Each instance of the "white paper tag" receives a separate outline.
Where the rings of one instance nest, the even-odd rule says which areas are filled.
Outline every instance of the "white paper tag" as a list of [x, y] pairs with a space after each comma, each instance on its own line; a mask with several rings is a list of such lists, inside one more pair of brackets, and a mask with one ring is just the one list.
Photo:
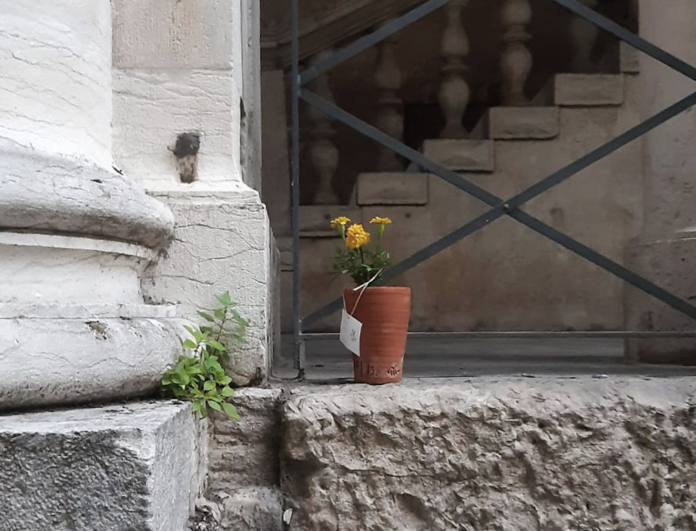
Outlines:
[[356, 355], [360, 357], [360, 340], [362, 323], [353, 317], [349, 315], [347, 311], [343, 308], [340, 331], [340, 341], [346, 348]]

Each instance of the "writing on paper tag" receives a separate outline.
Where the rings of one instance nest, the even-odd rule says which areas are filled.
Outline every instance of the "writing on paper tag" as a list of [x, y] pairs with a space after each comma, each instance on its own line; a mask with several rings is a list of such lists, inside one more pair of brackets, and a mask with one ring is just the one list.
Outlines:
[[340, 332], [340, 341], [346, 348], [356, 355], [360, 357], [360, 340], [362, 323], [353, 317], [344, 309], [342, 313]]

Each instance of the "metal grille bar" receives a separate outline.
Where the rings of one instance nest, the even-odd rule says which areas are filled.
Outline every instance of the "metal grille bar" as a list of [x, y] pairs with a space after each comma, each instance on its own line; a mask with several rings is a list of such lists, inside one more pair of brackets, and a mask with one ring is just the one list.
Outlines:
[[[659, 299], [696, 320], [696, 307], [625, 268], [519, 209], [526, 202], [557, 185], [692, 106], [696, 104], [696, 93], [692, 94], [555, 173], [507, 201], [503, 200], [468, 181], [464, 177], [441, 166], [409, 147], [325, 100], [303, 89], [299, 97], [326, 114], [390, 149], [494, 208], [387, 270], [383, 279], [387, 281], [425, 261], [441, 251], [505, 215], [510, 217], [633, 285], [637, 288]], [[308, 326], [320, 319], [340, 309], [342, 299], [338, 298], [304, 318], [304, 324]]]
[[[473, 339], [641, 339], [690, 338], [696, 338], [696, 332], [662, 331], [625, 331], [619, 330], [617, 331], [482, 331], [460, 332], [408, 332], [409, 339], [427, 339], [431, 338], [444, 339], [462, 339], [466, 340]], [[319, 341], [326, 340], [338, 340], [339, 334], [335, 333], [309, 333], [302, 336], [307, 340]]]
[[[499, 218], [506, 215], [692, 318], [696, 319], [696, 307], [519, 209], [522, 205], [552, 188], [696, 104], [696, 92], [690, 95], [509, 199], [505, 201], [470, 182], [461, 176], [433, 162], [421, 154], [320, 97], [301, 88], [325, 72], [445, 5], [451, 0], [429, 0], [417, 8], [386, 24], [379, 29], [345, 47], [300, 74], [298, 41], [297, 0], [291, 0], [293, 69], [292, 76], [292, 214], [294, 247], [293, 254], [293, 309], [295, 313], [295, 366], [302, 372], [304, 364], [302, 347], [304, 338], [310, 336], [302, 332], [303, 326], [311, 324], [341, 308], [341, 298], [337, 299], [302, 320], [299, 311], [299, 135], [299, 99], [370, 138], [492, 207], [489, 211], [471, 221], [391, 268], [385, 274], [385, 280], [394, 278]], [[611, 21], [575, 0], [554, 0], [555, 2], [696, 82], [696, 67], [690, 65]], [[428, 333], [430, 337], [505, 337], [509, 338], [572, 337], [696, 337], [696, 333], [612, 331], [608, 332], [490, 332]], [[324, 334], [310, 334], [315, 338]]]

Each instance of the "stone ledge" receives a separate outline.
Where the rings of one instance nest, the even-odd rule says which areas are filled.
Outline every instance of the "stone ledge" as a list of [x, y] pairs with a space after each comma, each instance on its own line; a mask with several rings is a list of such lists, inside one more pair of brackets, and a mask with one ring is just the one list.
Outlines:
[[459, 140], [441, 139], [439, 140], [428, 140], [424, 142], [423, 152], [426, 157], [453, 171], [472, 172], [493, 172], [495, 167], [494, 152], [494, 143], [489, 140]]
[[502, 140], [547, 139], [553, 139], [559, 135], [559, 107], [494, 107], [489, 110], [487, 115], [490, 138]]
[[298, 504], [292, 529], [455, 529], [464, 522], [472, 529], [516, 529], [557, 529], [629, 531], [655, 529], [684, 529], [693, 523], [696, 500], [693, 448], [696, 444], [696, 380], [684, 378], [668, 379], [626, 378], [597, 379], [580, 378], [488, 379], [439, 380], [434, 383], [376, 387], [354, 386], [296, 389], [284, 408], [283, 475], [288, 494]]
[[199, 429], [188, 405], [174, 402], [152, 402], [110, 407], [0, 416], [0, 527], [4, 531], [45, 531], [49, 530], [96, 531], [133, 530], [152, 531], [183, 531], [199, 488], [198, 461]]
[[606, 106], [617, 106], [624, 103], [624, 79], [622, 75], [602, 74], [556, 74], [554, 82], [554, 101], [557, 106], [578, 106], [583, 107]]
[[640, 74], [640, 52], [623, 41], [620, 44], [620, 68], [622, 73], [629, 74]]
[[414, 173], [366, 173], [358, 175], [357, 190], [357, 201], [360, 206], [375, 205], [405, 206], [410, 205], [426, 205], [428, 200], [428, 174]]

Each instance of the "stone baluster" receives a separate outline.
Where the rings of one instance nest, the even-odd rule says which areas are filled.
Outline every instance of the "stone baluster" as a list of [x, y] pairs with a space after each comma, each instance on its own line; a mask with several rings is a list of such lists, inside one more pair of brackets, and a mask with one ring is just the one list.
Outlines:
[[[311, 124], [309, 149], [311, 162], [313, 169], [319, 178], [314, 198], [314, 204], [323, 205], [332, 205], [339, 204], [339, 199], [333, 187], [333, 179], [339, 163], [339, 152], [335, 143], [336, 131], [331, 118], [314, 107], [310, 107], [309, 113]], [[328, 75], [323, 73], [312, 84], [312, 89], [317, 95], [331, 103], [335, 102], [330, 86]], [[313, 62], [315, 63], [331, 55], [332, 51], [328, 49], [321, 52], [314, 57]]]
[[470, 91], [468, 84], [464, 78], [466, 68], [464, 61], [469, 51], [469, 41], [462, 22], [462, 11], [470, 0], [452, 0], [445, 8], [447, 20], [441, 43], [441, 51], [443, 58], [442, 74], [443, 78], [438, 94], [440, 107], [445, 119], [445, 125], [440, 134], [440, 138], [464, 138], [466, 133], [462, 125], [462, 117], [469, 103]]
[[501, 59], [501, 67], [503, 86], [503, 105], [520, 107], [528, 105], [529, 101], [524, 92], [525, 86], [532, 68], [533, 58], [526, 44], [532, 38], [526, 29], [530, 22], [532, 14], [530, 5], [528, 0], [504, 0], [501, 15], [502, 24], [504, 29], [502, 38], [504, 47]]
[[[403, 103], [396, 93], [401, 88], [402, 80], [401, 72], [395, 56], [395, 49], [398, 39], [393, 35], [382, 41], [378, 46], [378, 55], [375, 73], [375, 79], [378, 92], [376, 125], [381, 131], [398, 140], [403, 140]], [[384, 172], [401, 171], [403, 168], [395, 153], [387, 147], [381, 146], [378, 162], [378, 170]]]
[[[592, 71], [593, 67], [591, 55], [598, 40], [599, 30], [595, 25], [583, 18], [578, 16], [574, 16], [571, 22], [570, 32], [573, 49], [573, 55], [572, 68], [574, 73], [587, 73]], [[578, 0], [584, 5], [593, 9], [598, 5], [598, 0]]]

